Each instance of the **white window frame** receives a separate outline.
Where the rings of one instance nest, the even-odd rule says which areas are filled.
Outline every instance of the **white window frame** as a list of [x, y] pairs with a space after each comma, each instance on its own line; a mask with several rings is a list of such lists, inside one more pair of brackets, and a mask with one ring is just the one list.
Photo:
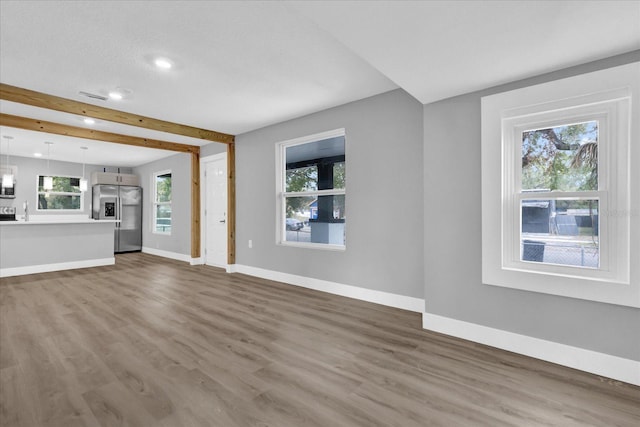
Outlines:
[[[153, 190], [152, 195], [152, 205], [153, 207], [152, 212], [151, 231], [153, 234], [164, 235], [171, 235], [171, 230], [173, 230], [174, 220], [172, 204], [173, 194], [173, 176], [171, 170], [166, 170], [162, 171], [156, 172], [152, 174], [152, 186]], [[171, 174], [172, 186], [171, 201], [167, 202], [157, 202], [157, 178], [162, 175], [166, 175]], [[160, 205], [167, 205], [171, 206], [171, 227], [170, 231], [157, 231], [156, 227], [157, 213], [157, 207]]]
[[[640, 254], [637, 242], [640, 238], [639, 210], [640, 174], [629, 165], [637, 164], [640, 151], [637, 143], [640, 133], [637, 107], [640, 82], [640, 62], [494, 95], [482, 98], [482, 275], [484, 284], [499, 286], [636, 307], [640, 307], [640, 286], [638, 282], [638, 263], [632, 263]], [[586, 199], [598, 199], [599, 205], [600, 268], [590, 268], [535, 262], [522, 261], [520, 251], [521, 215], [521, 201], [528, 199]], [[599, 151], [598, 190], [579, 192], [540, 192], [522, 193], [521, 188], [521, 148], [523, 131], [594, 120], [599, 120]]]
[[[53, 177], [76, 179], [80, 179], [83, 177], [75, 176], [54, 174], [56, 175], [51, 175], [37, 174], [36, 177], [36, 199], [35, 203], [36, 211], [41, 212], [51, 212], [58, 213], [73, 212], [77, 213], [80, 212], [84, 212], [84, 192], [80, 191], [79, 193], [67, 192], [45, 191], [39, 191], [39, 187], [40, 177], [52, 176]], [[40, 195], [46, 195], [46, 194], [50, 195], [59, 196], [80, 196], [80, 209], [43, 209], [39, 208], [39, 199]]]
[[[276, 228], [276, 244], [284, 246], [319, 249], [337, 251], [342, 251], [346, 250], [346, 243], [342, 245], [323, 243], [304, 242], [286, 241], [286, 198], [290, 196], [313, 196], [317, 197], [321, 196], [340, 195], [345, 196], [345, 207], [347, 203], [346, 198], [346, 182], [344, 189], [337, 189], [295, 192], [286, 192], [286, 149], [293, 146], [305, 144], [342, 136], [345, 138], [345, 153], [346, 151], [346, 136], [344, 128], [333, 130], [293, 139], [276, 143]], [[345, 171], [347, 167], [346, 155], [345, 157]], [[344, 225], [346, 234], [346, 219]]]

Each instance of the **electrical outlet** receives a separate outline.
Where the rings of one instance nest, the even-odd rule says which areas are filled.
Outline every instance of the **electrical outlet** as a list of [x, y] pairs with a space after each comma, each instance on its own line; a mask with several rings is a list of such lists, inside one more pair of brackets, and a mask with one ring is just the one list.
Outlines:
[[248, 240], [248, 247], [251, 248], [252, 248], [253, 244], [252, 245], [252, 240]]

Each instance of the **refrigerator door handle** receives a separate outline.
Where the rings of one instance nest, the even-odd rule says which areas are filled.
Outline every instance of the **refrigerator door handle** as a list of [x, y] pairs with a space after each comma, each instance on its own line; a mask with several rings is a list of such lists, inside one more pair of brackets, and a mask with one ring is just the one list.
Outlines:
[[[116, 200], [117, 200], [117, 220], [122, 221], [122, 202], [119, 196]], [[119, 228], [120, 228], [121, 222], [119, 222], [115, 225]]]

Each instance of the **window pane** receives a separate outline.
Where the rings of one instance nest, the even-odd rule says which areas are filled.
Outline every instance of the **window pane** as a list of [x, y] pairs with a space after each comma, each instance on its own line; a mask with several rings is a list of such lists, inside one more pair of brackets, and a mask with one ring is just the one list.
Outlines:
[[592, 121], [584, 123], [573, 124], [522, 132], [522, 190], [593, 191], [598, 190], [598, 121]]
[[155, 231], [158, 232], [167, 233], [171, 232], [171, 205], [156, 205], [156, 218]]
[[318, 174], [316, 166], [307, 167], [292, 169], [287, 169], [286, 174], [286, 192], [314, 191], [318, 189], [317, 180], [318, 182]]
[[302, 197], [286, 197], [285, 241], [304, 242], [311, 242], [309, 221], [314, 215], [317, 216], [317, 197], [306, 196]]
[[38, 209], [43, 210], [80, 210], [81, 206], [81, 196], [69, 195], [56, 195], [51, 193], [49, 194], [38, 194]]
[[334, 181], [333, 189], [345, 189], [345, 163], [343, 162], [333, 163], [333, 183]]
[[[79, 185], [80, 178], [65, 177], [59, 176], [53, 176], [53, 188], [50, 192], [78, 193], [81, 193]], [[43, 184], [44, 180], [44, 176], [40, 175], [38, 178], [38, 192], [44, 192]]]
[[521, 260], [526, 261], [594, 268], [599, 268], [599, 201], [594, 199], [586, 200], [525, 200], [521, 202]]
[[172, 181], [171, 174], [165, 174], [156, 176], [156, 202], [171, 202]]

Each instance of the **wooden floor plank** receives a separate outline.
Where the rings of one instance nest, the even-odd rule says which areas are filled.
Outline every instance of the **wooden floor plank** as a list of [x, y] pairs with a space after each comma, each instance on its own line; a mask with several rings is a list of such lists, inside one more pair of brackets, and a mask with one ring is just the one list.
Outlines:
[[640, 388], [494, 348], [423, 330], [419, 314], [239, 274], [229, 274], [218, 268], [197, 266], [140, 253], [116, 255], [116, 265], [0, 279], [0, 423], [1, 427], [38, 426], [234, 427], [257, 426], [396, 426], [400, 427], [469, 425], [506, 426], [640, 426]]

